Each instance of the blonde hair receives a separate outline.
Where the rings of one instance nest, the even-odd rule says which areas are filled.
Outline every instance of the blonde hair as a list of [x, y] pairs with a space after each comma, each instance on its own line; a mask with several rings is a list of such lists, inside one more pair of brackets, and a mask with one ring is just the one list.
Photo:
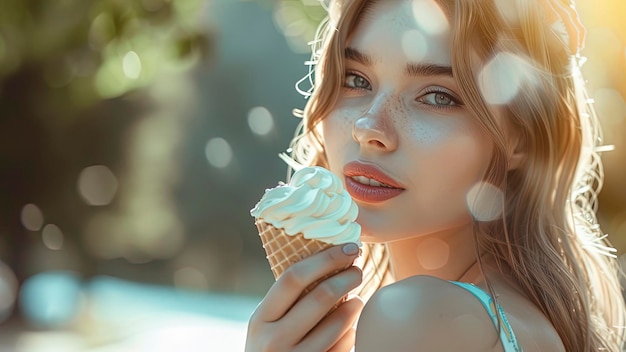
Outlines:
[[[466, 107], [493, 140], [493, 158], [484, 180], [501, 188], [506, 196], [501, 220], [476, 224], [476, 237], [479, 253], [492, 255], [504, 271], [516, 280], [524, 292], [554, 325], [567, 351], [621, 351], [624, 340], [625, 309], [619, 281], [618, 266], [609, 244], [596, 219], [597, 196], [602, 184], [602, 166], [598, 155], [601, 137], [595, 113], [586, 95], [577, 57], [557, 36], [544, 16], [546, 2], [559, 0], [508, 0], [508, 13], [516, 14], [514, 19], [503, 15], [493, 0], [441, 0], [441, 5], [449, 15], [452, 34], [452, 68]], [[375, 1], [359, 0], [344, 0], [330, 3], [329, 18], [320, 25], [317, 39], [313, 44], [310, 97], [302, 113], [303, 121], [292, 143], [293, 158], [302, 164], [328, 166], [322, 140], [317, 131], [318, 123], [333, 109], [344, 78], [344, 53], [346, 42], [364, 12]], [[513, 58], [530, 78], [521, 81], [515, 96], [504, 104], [507, 123], [519, 137], [525, 156], [521, 166], [509, 171], [507, 157], [510, 153], [503, 128], [481, 92], [477, 70], [501, 52]], [[364, 286], [367, 295], [390, 279], [391, 273], [384, 245], [369, 244], [366, 258]]]

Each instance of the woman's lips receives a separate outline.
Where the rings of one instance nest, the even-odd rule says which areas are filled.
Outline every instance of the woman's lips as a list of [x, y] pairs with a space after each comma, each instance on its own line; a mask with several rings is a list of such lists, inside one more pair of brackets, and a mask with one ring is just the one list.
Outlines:
[[[344, 169], [346, 189], [355, 200], [367, 203], [377, 203], [386, 201], [397, 196], [405, 190], [399, 183], [389, 176], [385, 174], [382, 170], [375, 165], [355, 161], [347, 164]], [[373, 185], [364, 184], [354, 179], [353, 177], [359, 178], [364, 177], [375, 181]]]

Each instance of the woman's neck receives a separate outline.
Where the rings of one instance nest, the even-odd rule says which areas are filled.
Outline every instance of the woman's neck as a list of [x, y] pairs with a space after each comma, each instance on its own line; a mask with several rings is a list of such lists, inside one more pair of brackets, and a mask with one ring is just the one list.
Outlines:
[[408, 277], [418, 275], [429, 275], [445, 280], [472, 282], [479, 281], [482, 277], [477, 261], [473, 230], [470, 225], [459, 229], [392, 242], [387, 244], [390, 255], [391, 266], [396, 280], [401, 280]]

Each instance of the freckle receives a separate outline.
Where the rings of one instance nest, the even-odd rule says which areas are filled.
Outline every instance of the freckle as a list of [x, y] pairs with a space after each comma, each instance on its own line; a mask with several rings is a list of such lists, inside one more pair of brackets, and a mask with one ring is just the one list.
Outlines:
[[480, 329], [483, 324], [482, 320], [475, 316], [469, 314], [465, 314], [457, 317], [453, 319], [450, 325], [450, 336], [456, 336], [460, 340], [467, 341], [469, 344], [474, 343], [478, 343], [483, 338], [484, 332]]
[[418, 260], [423, 267], [428, 270], [436, 270], [441, 268], [447, 264], [449, 260], [450, 250], [449, 245], [445, 242], [436, 238], [428, 238], [419, 244], [416, 250]]
[[431, 133], [429, 133], [427, 129], [421, 124], [417, 124], [410, 127], [409, 130], [410, 134], [413, 136], [416, 141], [425, 142], [431, 142], [433, 141], [433, 137]]

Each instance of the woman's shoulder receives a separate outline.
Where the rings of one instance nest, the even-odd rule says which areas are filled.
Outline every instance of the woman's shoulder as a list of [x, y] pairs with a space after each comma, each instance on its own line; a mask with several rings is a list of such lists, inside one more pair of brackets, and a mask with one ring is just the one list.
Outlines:
[[450, 282], [429, 276], [414, 276], [381, 288], [365, 305], [358, 324], [356, 345], [358, 351], [380, 351], [384, 350], [407, 351], [502, 351], [499, 335], [491, 318], [481, 303], [472, 294]]
[[[359, 352], [388, 350], [399, 351], [503, 351], [498, 330], [483, 303], [475, 294], [454, 283], [429, 276], [414, 276], [382, 288], [368, 301], [364, 308], [358, 323], [356, 347]], [[543, 350], [562, 351], [561, 341], [549, 322], [532, 303], [512, 290], [504, 289], [497, 299], [503, 302], [504, 313], [510, 322], [513, 332], [526, 352]]]

